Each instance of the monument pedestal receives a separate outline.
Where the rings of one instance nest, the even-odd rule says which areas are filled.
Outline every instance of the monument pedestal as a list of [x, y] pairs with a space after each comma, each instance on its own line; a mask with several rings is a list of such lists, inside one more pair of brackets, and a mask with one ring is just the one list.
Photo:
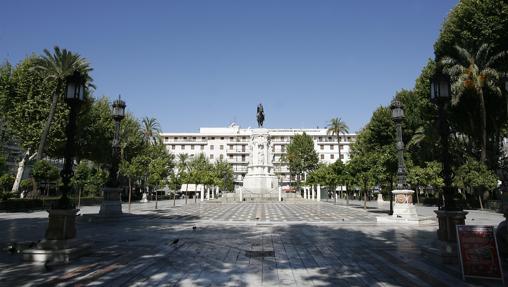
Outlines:
[[387, 216], [377, 217], [377, 223], [392, 223], [415, 224], [431, 224], [435, 223], [434, 218], [430, 217], [424, 217], [418, 216], [417, 212], [412, 200], [413, 190], [393, 190], [392, 193], [394, 197], [393, 214], [392, 216]]
[[148, 201], [147, 194], [145, 191], [142, 195], [142, 198], [140, 202], [143, 203], [147, 203]]
[[80, 210], [76, 209], [53, 209], [48, 210], [49, 216], [48, 228], [46, 229], [45, 239], [38, 243], [35, 248], [23, 250], [23, 259], [27, 261], [46, 262], [68, 263], [71, 259], [86, 255], [91, 253], [91, 244], [81, 241], [75, 239], [76, 235], [76, 229], [75, 225], [76, 213]]
[[439, 225], [438, 234], [438, 239], [442, 241], [452, 242], [456, 242], [457, 238], [456, 231], [456, 225], [465, 225], [465, 219], [468, 212], [460, 211], [435, 210], [438, 220]]
[[109, 217], [120, 216], [122, 215], [121, 196], [122, 188], [118, 188], [104, 187], [103, 190], [103, 199], [102, 203], [100, 207], [99, 215], [105, 217]]
[[417, 212], [412, 200], [412, 196], [415, 192], [412, 190], [393, 190], [392, 193], [394, 197], [393, 217], [406, 219], [413, 220], [418, 218]]
[[246, 201], [279, 201], [278, 183], [278, 179], [274, 172], [274, 167], [272, 161], [272, 154], [270, 140], [270, 136], [267, 129], [260, 128], [252, 130], [250, 149], [250, 161], [247, 169], [247, 173], [243, 180], [242, 199]]

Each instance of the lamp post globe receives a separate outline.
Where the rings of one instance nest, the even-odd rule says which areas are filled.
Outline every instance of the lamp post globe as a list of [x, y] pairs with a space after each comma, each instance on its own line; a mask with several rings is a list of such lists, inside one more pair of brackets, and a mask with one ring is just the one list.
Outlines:
[[403, 106], [401, 102], [397, 100], [392, 101], [392, 102], [390, 106], [391, 111], [392, 119], [397, 122], [403, 120], [405, 116], [404, 115], [404, 111]]
[[125, 111], [126, 105], [124, 101], [122, 100], [120, 95], [119, 98], [114, 101], [112, 105], [112, 116], [115, 121], [120, 121], [124, 119], [125, 117]]

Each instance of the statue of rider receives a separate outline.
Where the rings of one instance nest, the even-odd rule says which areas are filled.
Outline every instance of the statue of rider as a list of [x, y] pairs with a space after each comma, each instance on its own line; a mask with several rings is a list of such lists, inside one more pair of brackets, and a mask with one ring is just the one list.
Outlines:
[[261, 103], [257, 106], [257, 116], [258, 128], [262, 128], [263, 126], [264, 119], [265, 119], [263, 107]]

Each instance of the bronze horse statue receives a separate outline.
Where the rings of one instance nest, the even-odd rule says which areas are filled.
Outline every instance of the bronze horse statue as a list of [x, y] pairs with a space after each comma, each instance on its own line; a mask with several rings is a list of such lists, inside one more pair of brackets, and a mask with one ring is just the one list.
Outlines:
[[257, 116], [258, 128], [262, 128], [263, 126], [264, 119], [265, 119], [263, 107], [261, 103], [260, 103], [257, 108]]

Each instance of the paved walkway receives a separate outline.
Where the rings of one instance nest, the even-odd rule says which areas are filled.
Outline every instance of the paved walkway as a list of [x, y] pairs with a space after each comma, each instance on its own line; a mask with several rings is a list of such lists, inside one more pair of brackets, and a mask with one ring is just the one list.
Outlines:
[[[502, 286], [494, 282], [478, 281], [466, 283], [461, 280], [458, 266], [443, 265], [433, 257], [422, 257], [421, 248], [436, 243], [436, 226], [392, 226], [375, 224], [375, 217], [384, 214], [382, 208], [364, 210], [353, 202], [349, 207], [327, 203], [308, 203], [223, 204], [213, 203], [184, 205], [180, 200], [174, 208], [171, 201], [159, 202], [160, 210], [153, 210], [153, 202], [132, 205], [132, 213], [117, 220], [103, 220], [96, 217], [97, 207], [84, 207], [78, 222], [78, 238], [94, 244], [94, 253], [65, 265], [38, 265], [22, 262], [19, 255], [0, 251], [0, 286], [226, 286]], [[0, 214], [0, 246], [4, 248], [9, 241], [37, 241], [43, 236], [47, 219], [47, 212], [17, 214]], [[474, 211], [471, 217], [497, 226], [499, 214]]]

